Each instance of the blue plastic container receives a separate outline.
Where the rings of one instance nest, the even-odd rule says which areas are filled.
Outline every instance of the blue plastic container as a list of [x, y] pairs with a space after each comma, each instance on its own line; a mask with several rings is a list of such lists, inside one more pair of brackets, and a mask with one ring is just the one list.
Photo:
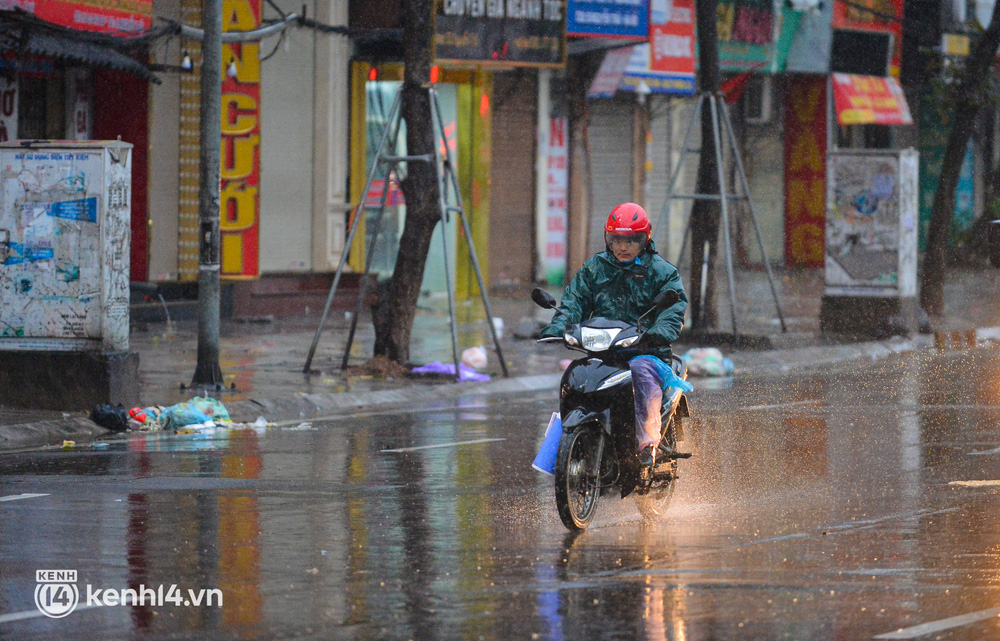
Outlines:
[[560, 417], [558, 413], [553, 413], [545, 433], [544, 441], [533, 462], [532, 467], [541, 472], [549, 475], [553, 475], [561, 437], [563, 432]]

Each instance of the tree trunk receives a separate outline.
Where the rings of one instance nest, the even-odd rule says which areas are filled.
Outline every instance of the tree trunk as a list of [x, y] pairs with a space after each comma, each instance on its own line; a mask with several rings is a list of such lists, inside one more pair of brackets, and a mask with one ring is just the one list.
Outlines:
[[920, 302], [927, 314], [939, 315], [944, 312], [943, 290], [946, 254], [950, 239], [950, 231], [954, 212], [955, 194], [963, 159], [976, 117], [982, 107], [981, 84], [986, 80], [1000, 43], [1000, 11], [995, 6], [990, 23], [976, 45], [973, 55], [969, 58], [957, 92], [957, 99], [953, 117], [953, 127], [949, 135], [932, 209], [922, 276]]
[[[436, 169], [431, 162], [407, 162], [405, 179], [401, 183], [406, 205], [406, 218], [393, 274], [374, 307], [373, 320], [375, 332], [374, 354], [401, 363], [409, 361], [411, 334], [427, 256], [440, 215], [439, 190]], [[431, 65], [430, 46], [432, 31], [432, 0], [407, 0], [403, 3], [404, 43], [404, 73], [402, 107], [402, 116], [406, 123], [407, 155], [433, 154], [435, 141], [428, 85]]]
[[[717, 326], [717, 309], [713, 275], [716, 261], [721, 209], [719, 200], [696, 200], [691, 210], [691, 256], [692, 272], [688, 294], [691, 305], [692, 328], [699, 329]], [[700, 93], [717, 95], [720, 87], [717, 28], [717, 0], [696, 1], [696, 27], [698, 35]], [[701, 150], [699, 158], [696, 194], [719, 194], [718, 163], [715, 152], [712, 117], [710, 105], [707, 100], [703, 103], [701, 117]], [[709, 246], [707, 277], [704, 300], [701, 296], [703, 253], [706, 242]]]

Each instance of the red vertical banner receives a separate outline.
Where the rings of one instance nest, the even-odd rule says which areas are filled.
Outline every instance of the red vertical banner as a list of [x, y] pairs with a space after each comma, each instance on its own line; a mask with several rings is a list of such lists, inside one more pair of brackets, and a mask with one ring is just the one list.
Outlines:
[[787, 82], [784, 115], [785, 145], [784, 149], [785, 217], [785, 264], [790, 267], [823, 268], [825, 257], [826, 145], [827, 140], [826, 119], [826, 76], [790, 75]]
[[694, 48], [695, 33], [694, 0], [674, 0], [668, 7], [668, 11], [660, 15], [654, 9], [650, 22], [650, 57], [649, 68], [654, 71], [691, 75], [695, 75]]
[[[259, 195], [260, 173], [260, 75], [259, 42], [223, 43], [222, 126], [220, 210], [221, 252], [221, 277], [231, 279], [251, 279], [259, 276]], [[223, 0], [223, 31], [243, 31], [255, 29], [261, 25], [261, 0]]]
[[903, 0], [855, 0], [851, 2], [833, 2], [832, 26], [836, 29], [848, 29], [879, 32], [892, 34], [893, 41], [890, 65], [890, 75], [898, 79], [900, 73], [902, 38]]

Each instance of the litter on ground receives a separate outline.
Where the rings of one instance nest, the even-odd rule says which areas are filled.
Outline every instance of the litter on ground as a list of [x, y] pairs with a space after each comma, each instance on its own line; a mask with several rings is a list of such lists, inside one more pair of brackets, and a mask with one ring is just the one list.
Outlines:
[[[412, 373], [420, 375], [438, 375], [455, 376], [455, 367], [453, 363], [446, 364], [440, 361], [435, 361], [424, 366], [413, 368]], [[460, 362], [459, 367], [459, 381], [484, 382], [491, 380], [489, 375], [480, 373]]]
[[687, 365], [689, 375], [693, 376], [718, 377], [732, 375], [734, 368], [732, 360], [724, 356], [719, 349], [711, 347], [705, 348], [693, 348], [681, 356]]

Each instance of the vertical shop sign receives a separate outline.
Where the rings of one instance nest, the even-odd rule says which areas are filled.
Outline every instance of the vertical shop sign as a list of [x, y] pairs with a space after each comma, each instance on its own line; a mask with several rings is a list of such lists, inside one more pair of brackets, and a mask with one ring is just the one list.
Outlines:
[[[260, 75], [259, 42], [223, 43], [222, 60], [224, 78], [222, 86], [222, 158], [220, 199], [221, 277], [241, 280], [259, 276], [259, 189], [260, 167]], [[261, 0], [223, 0], [223, 31], [256, 29], [261, 23]], [[235, 65], [235, 75], [228, 75]]]
[[16, 74], [9, 77], [0, 76], [0, 142], [17, 139], [18, 103], [18, 82]]
[[546, 263], [545, 267], [546, 281], [553, 285], [562, 285], [565, 280], [567, 249], [568, 191], [568, 123], [566, 118], [551, 118], [549, 135], [547, 191], [548, 195], [548, 212], [546, 242]]
[[694, 50], [694, 0], [675, 0], [670, 4], [663, 3], [662, 10], [656, 11], [661, 2], [653, 2], [654, 10], [651, 15], [650, 36], [650, 57], [649, 68], [653, 71], [687, 76], [694, 78], [695, 73]]
[[794, 76], [789, 77], [786, 94], [785, 117], [786, 144], [784, 148], [785, 184], [785, 265], [815, 268], [824, 266], [826, 189], [826, 78], [819, 76]]

